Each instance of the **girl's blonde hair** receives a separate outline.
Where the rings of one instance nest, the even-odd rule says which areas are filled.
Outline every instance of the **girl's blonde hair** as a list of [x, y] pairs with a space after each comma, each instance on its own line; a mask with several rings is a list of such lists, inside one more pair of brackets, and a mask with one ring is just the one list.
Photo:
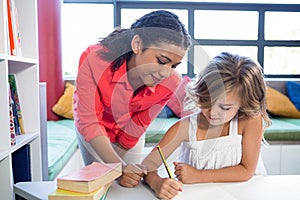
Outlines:
[[198, 79], [194, 84], [187, 88], [187, 97], [193, 101], [197, 105], [203, 107], [211, 107], [222, 94], [235, 90], [240, 97], [241, 103], [238, 113], [239, 118], [247, 116], [254, 117], [261, 113], [264, 120], [266, 127], [270, 125], [271, 121], [268, 116], [266, 109], [266, 85], [260, 64], [248, 57], [232, 54], [227, 52], [223, 52], [212, 59], [204, 70], [200, 74]]

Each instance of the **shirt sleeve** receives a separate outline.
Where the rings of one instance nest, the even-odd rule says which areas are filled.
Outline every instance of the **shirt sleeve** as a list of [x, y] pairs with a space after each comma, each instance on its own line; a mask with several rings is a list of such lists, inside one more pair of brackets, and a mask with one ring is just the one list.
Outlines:
[[99, 59], [96, 53], [93, 53], [95, 46], [89, 48], [81, 55], [79, 64], [78, 73], [76, 80], [76, 90], [74, 94], [74, 113], [75, 125], [78, 130], [88, 142], [92, 139], [99, 135], [108, 135], [104, 126], [102, 122], [103, 112], [103, 104], [102, 104], [99, 92], [97, 90], [97, 83], [95, 80], [95, 72], [91, 69], [92, 65], [96, 65]]

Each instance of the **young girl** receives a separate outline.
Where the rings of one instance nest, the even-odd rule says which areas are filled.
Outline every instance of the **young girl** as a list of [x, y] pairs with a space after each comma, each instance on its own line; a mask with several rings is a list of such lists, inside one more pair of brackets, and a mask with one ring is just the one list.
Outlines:
[[263, 120], [266, 126], [270, 125], [270, 120], [266, 112], [266, 105], [265, 98], [266, 88], [262, 71], [260, 65], [247, 57], [225, 53], [221, 53], [212, 60], [200, 75], [194, 86], [187, 90], [188, 97], [202, 110], [182, 119], [173, 125], [158, 144], [161, 148], [163, 153], [167, 158], [180, 144], [180, 162], [174, 162], [176, 179], [162, 178], [157, 174], [157, 169], [162, 163], [160, 156], [155, 147], [152, 151], [141, 164], [147, 166], [148, 174], [143, 178], [155, 192], [158, 198], [171, 199], [182, 189], [182, 183], [224, 182], [231, 181], [244, 181], [249, 179], [256, 173], [265, 173], [260, 171], [259, 166], [263, 165], [259, 159], [260, 153], [260, 148], [263, 137]]

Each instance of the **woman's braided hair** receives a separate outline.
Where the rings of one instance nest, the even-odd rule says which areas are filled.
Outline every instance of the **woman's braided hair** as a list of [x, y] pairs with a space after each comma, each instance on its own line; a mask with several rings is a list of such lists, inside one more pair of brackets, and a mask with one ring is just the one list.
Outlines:
[[182, 23], [179, 19], [174, 13], [163, 10], [157, 10], [149, 13], [143, 16], [139, 19], [134, 22], [129, 29], [125, 29], [117, 28], [105, 38], [99, 42], [108, 50], [99, 52], [101, 57], [108, 61], [112, 61], [112, 69], [117, 70], [125, 61], [129, 60], [133, 53], [131, 47], [131, 42], [134, 35], [139, 35], [142, 40], [143, 46], [143, 50], [152, 45], [158, 45], [161, 43], [167, 43], [172, 44], [188, 49], [191, 44], [191, 39], [189, 34]]

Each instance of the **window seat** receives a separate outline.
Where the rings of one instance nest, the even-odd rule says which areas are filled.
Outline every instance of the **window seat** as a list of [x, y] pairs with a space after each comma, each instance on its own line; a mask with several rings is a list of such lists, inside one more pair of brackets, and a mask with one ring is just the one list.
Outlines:
[[179, 118], [175, 117], [171, 117], [167, 118], [156, 118], [149, 126], [146, 131], [146, 133], [145, 137], [146, 145], [149, 144], [158, 143], [166, 132], [175, 122], [179, 120]]
[[299, 142], [300, 144], [300, 120], [299, 118], [295, 118], [275, 117], [271, 117], [272, 123], [272, 125], [265, 130], [264, 136], [267, 141], [270, 142], [278, 143], [279, 141], [283, 143]]
[[[67, 119], [55, 121], [47, 121], [48, 164], [48, 179], [51, 180], [55, 179], [60, 172], [69, 161], [77, 149], [77, 140], [75, 132], [73, 120]], [[271, 117], [272, 125], [266, 129], [264, 135], [266, 140], [271, 144], [279, 144], [283, 145], [288, 144], [300, 144], [300, 119], [280, 117]], [[161, 140], [164, 134], [179, 118], [175, 117], [168, 118], [157, 118], [151, 123], [146, 132], [145, 141], [146, 139], [146, 146], [152, 146]]]
[[[77, 149], [77, 140], [73, 120], [67, 119], [55, 121], [47, 121], [48, 155], [48, 180], [54, 180], [64, 167], [69, 161]], [[300, 119], [284, 118], [272, 118], [272, 125], [266, 129], [264, 135], [266, 140], [271, 144], [273, 143], [278, 144], [290, 144], [288, 143], [296, 144], [294, 143], [300, 144]], [[146, 132], [146, 146], [150, 146], [157, 143], [162, 138], [164, 134], [178, 119], [177, 117], [172, 117], [170, 118], [157, 118], [151, 123]]]
[[[300, 119], [298, 118], [275, 117], [271, 117], [272, 123], [272, 125], [265, 130], [264, 135], [265, 138], [268, 142], [273, 143], [299, 143], [300, 145]], [[147, 130], [146, 135], [146, 144], [149, 143], [156, 143], [160, 141], [164, 134], [179, 118], [175, 117], [172, 117], [168, 118], [156, 118], [150, 125]]]
[[47, 132], [48, 154], [48, 179], [53, 181], [56, 177], [68, 162], [77, 149], [77, 140], [74, 128], [73, 120], [65, 119], [64, 120], [52, 121], [47, 121]]

